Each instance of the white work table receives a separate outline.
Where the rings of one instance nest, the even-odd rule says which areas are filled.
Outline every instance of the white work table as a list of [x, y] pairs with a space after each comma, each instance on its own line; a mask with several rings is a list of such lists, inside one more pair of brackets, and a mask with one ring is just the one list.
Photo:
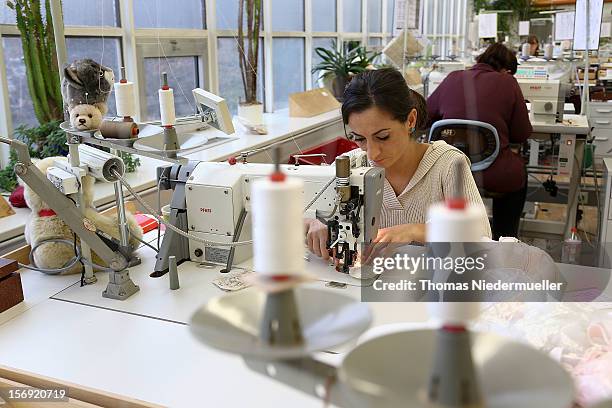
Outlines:
[[[210, 406], [249, 406], [278, 405], [279, 401], [289, 402], [295, 407], [315, 407], [321, 404], [319, 400], [251, 371], [239, 357], [222, 353], [199, 344], [190, 334], [187, 324], [192, 313], [211, 298], [225, 294], [210, 282], [220, 275], [220, 267], [203, 268], [192, 262], [185, 262], [179, 266], [180, 290], [170, 291], [168, 275], [151, 279], [154, 252], [145, 246], [137, 250], [144, 263], [131, 269], [129, 274], [142, 290], [124, 301], [102, 298], [101, 293], [108, 280], [106, 273], [98, 273], [98, 283], [80, 288], [77, 276], [48, 276], [31, 271], [22, 271], [27, 307], [14, 307], [0, 315], [0, 364], [53, 378], [142, 400], [173, 407]], [[384, 331], [383, 325], [393, 323], [424, 323], [427, 319], [426, 303], [370, 303], [374, 324], [368, 333]], [[360, 300], [360, 287], [328, 288], [324, 282], [316, 281], [307, 285]], [[325, 264], [317, 258], [306, 264], [309, 272], [316, 274]], [[560, 265], [560, 269], [567, 271], [584, 270], [581, 266]], [[328, 355], [326, 361], [338, 364], [342, 355]], [[155, 232], [146, 235], [147, 241], [154, 241]], [[588, 268], [590, 272], [598, 273], [604, 270]], [[341, 352], [347, 346], [334, 349]]]
[[[206, 161], [221, 161], [237, 154], [290, 139], [294, 137], [318, 130], [339, 122], [341, 117], [339, 109], [309, 118], [297, 118], [289, 117], [288, 108], [271, 114], [264, 114], [268, 135], [257, 135], [248, 133], [237, 120], [234, 120], [235, 133], [231, 135], [233, 140], [184, 156], [191, 160]], [[133, 173], [126, 174], [126, 181], [138, 192], [154, 188], [156, 184], [156, 168], [170, 163], [146, 157], [140, 157], [141, 166]], [[0, 218], [0, 243], [22, 235], [30, 210], [26, 209], [16, 209], [16, 215]], [[112, 183], [96, 182], [94, 196], [96, 206], [107, 204], [115, 201], [114, 187]], [[201, 131], [203, 136], [211, 138], [217, 136], [228, 137], [212, 127]], [[294, 151], [300, 151], [304, 146], [296, 142]]]

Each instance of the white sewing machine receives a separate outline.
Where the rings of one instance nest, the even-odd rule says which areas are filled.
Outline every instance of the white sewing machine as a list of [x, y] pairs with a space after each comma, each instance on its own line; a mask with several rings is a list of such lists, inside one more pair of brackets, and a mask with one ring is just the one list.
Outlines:
[[563, 120], [565, 95], [567, 86], [559, 80], [516, 78], [519, 84], [525, 100], [531, 103], [530, 120], [534, 123], [554, 124]]
[[460, 61], [441, 61], [435, 63], [435, 67], [429, 75], [428, 80], [429, 81], [428, 88], [428, 96], [432, 94], [435, 90], [451, 72], [463, 70], [465, 69], [465, 63]]
[[[305, 213], [304, 218], [317, 218], [327, 221], [329, 236], [328, 246], [337, 262], [337, 269], [346, 273], [354, 263], [361, 244], [370, 242], [377, 234], [384, 182], [384, 169], [372, 167], [361, 167], [364, 159], [362, 155], [355, 157], [339, 156], [333, 166], [283, 165], [281, 171], [291, 177], [298, 177], [304, 181], [304, 208], [320, 193], [319, 197]], [[182, 200], [173, 198], [170, 221], [176, 226], [186, 226], [190, 234], [202, 239], [223, 243], [251, 240], [250, 201], [250, 188], [254, 179], [269, 175], [273, 170], [273, 164], [200, 162], [192, 164], [184, 185], [184, 197], [185, 209], [180, 209]], [[179, 244], [165, 243], [166, 240], [183, 240], [180, 236], [166, 233], [155, 269], [158, 277], [167, 269], [166, 256], [177, 255], [177, 259], [188, 259], [195, 262], [207, 262], [230, 265], [249, 259], [252, 255], [252, 245], [243, 245], [232, 248], [221, 245], [206, 245], [193, 239], [188, 239], [188, 255], [186, 242]], [[176, 193], [182, 194], [181, 189], [174, 186]], [[177, 169], [173, 168], [171, 174], [180, 174]], [[303, 228], [299, 225], [286, 228]], [[180, 220], [182, 210], [185, 219]], [[180, 180], [180, 176], [169, 177]]]

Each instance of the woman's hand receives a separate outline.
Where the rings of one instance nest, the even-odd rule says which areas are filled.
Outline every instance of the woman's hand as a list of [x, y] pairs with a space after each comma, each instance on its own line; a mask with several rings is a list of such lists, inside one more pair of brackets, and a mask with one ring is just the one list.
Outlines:
[[362, 263], [367, 264], [371, 263], [375, 257], [384, 257], [393, 255], [395, 248], [394, 244], [408, 244], [413, 242], [426, 243], [426, 229], [425, 224], [401, 224], [395, 226], [379, 229], [377, 236], [368, 247], [362, 258]]
[[316, 255], [326, 260], [330, 258], [328, 250], [326, 247], [328, 236], [328, 230], [327, 226], [316, 219], [304, 219], [304, 229], [306, 233], [306, 242], [310, 251]]
[[374, 243], [400, 243], [404, 244], [414, 242], [425, 243], [426, 239], [426, 231], [425, 224], [402, 224], [394, 226], [380, 229], [379, 228], [377, 236], [374, 240]]

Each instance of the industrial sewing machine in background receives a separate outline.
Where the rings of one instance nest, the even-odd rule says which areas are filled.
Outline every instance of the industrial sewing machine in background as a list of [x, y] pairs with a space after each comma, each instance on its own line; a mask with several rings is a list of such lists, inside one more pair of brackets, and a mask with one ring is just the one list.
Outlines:
[[[227, 265], [223, 272], [229, 272], [233, 264], [242, 262], [252, 257], [252, 245], [226, 246], [230, 243], [250, 241], [251, 237], [250, 204], [250, 191], [253, 180], [271, 174], [274, 165], [231, 161], [232, 163], [195, 162], [158, 168], [161, 189], [174, 189], [171, 204], [170, 223], [190, 235], [189, 239], [171, 230], [167, 230], [157, 258], [155, 271], [151, 276], [161, 276], [168, 271], [168, 256], [175, 256], [178, 262], [187, 260]], [[362, 244], [371, 242], [377, 235], [384, 182], [384, 169], [365, 166], [365, 153], [352, 156], [341, 156], [336, 159], [334, 166], [313, 166], [285, 165], [280, 168], [290, 177], [301, 178], [304, 182], [304, 218], [317, 218], [328, 226], [328, 247], [336, 262], [336, 269], [347, 274], [356, 261], [357, 252]], [[302, 224], [289, 226], [286, 228], [303, 228]], [[202, 244], [204, 239], [210, 244]]]

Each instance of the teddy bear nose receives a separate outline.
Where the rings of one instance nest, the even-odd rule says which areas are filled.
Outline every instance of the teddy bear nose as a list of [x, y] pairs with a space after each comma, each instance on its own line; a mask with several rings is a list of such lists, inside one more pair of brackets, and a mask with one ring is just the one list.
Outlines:
[[79, 119], [79, 123], [84, 124], [86, 123], [86, 119]]

